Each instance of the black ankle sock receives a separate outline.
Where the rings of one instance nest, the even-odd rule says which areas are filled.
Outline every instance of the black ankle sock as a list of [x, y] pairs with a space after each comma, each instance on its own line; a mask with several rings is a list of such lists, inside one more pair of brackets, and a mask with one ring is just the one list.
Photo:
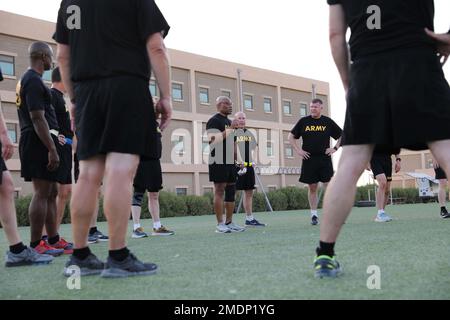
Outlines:
[[22, 242], [18, 242], [20, 243], [13, 245], [8, 248], [10, 248], [10, 252], [14, 254], [18, 254], [22, 252], [22, 251], [26, 249], [26, 247]]
[[56, 243], [60, 240], [60, 237], [58, 233], [57, 235], [53, 237], [49, 237], [48, 239], [48, 243], [51, 245], [55, 244]]
[[89, 231], [90, 236], [91, 235], [95, 233], [96, 231], [97, 233], [97, 227], [95, 226], [96, 227], [91, 227]]
[[122, 261], [126, 259], [129, 256], [130, 252], [126, 247], [123, 248], [118, 250], [110, 250], [109, 252], [109, 256], [113, 259], [118, 261]]
[[320, 245], [319, 246], [316, 250], [317, 256], [326, 255], [332, 257], [334, 256], [334, 249], [335, 243], [327, 243], [320, 241]]
[[30, 242], [30, 247], [33, 248], [37, 247], [39, 244], [41, 240], [37, 240], [39, 241]]
[[91, 252], [88, 246], [84, 248], [78, 249], [74, 249], [73, 253], [74, 254], [72, 255], [81, 260], [83, 260], [87, 258]]
[[441, 212], [447, 212], [447, 210], [445, 206], [442, 206], [441, 208]]

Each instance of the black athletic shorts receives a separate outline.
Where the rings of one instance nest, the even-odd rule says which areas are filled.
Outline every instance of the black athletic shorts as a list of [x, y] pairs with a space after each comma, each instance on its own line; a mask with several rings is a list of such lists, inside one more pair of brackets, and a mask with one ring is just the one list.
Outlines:
[[210, 165], [209, 166], [209, 181], [216, 183], [236, 183], [237, 178], [237, 174], [236, 167], [234, 164], [212, 164]]
[[[241, 176], [238, 175], [237, 177], [236, 188], [238, 190], [254, 190], [255, 188], [255, 172], [253, 167], [247, 167], [247, 173]], [[241, 170], [237, 166], [236, 171], [237, 171]]]
[[62, 151], [62, 147], [59, 143], [58, 139], [55, 135], [50, 134], [55, 144], [60, 160], [60, 165], [57, 170], [51, 172], [47, 170], [48, 160], [48, 150], [33, 129], [21, 134], [19, 145], [19, 151], [21, 166], [21, 177], [28, 182], [33, 180], [31, 179], [39, 179], [54, 182], [62, 182], [61, 168], [63, 167], [61, 164], [63, 160]]
[[162, 182], [162, 172], [160, 160], [141, 160], [138, 167], [134, 180], [133, 184], [135, 191], [141, 192], [145, 192], [146, 189], [149, 192], [158, 192], [163, 189]]
[[439, 167], [434, 169], [435, 173], [435, 179], [441, 180], [442, 179], [447, 179], [447, 177], [443, 169]]
[[153, 103], [148, 86], [148, 82], [142, 78], [131, 76], [119, 76], [109, 78], [79, 82], [75, 84], [76, 110], [75, 117], [78, 143], [77, 148], [77, 155], [79, 160], [85, 160], [97, 155], [113, 152], [140, 155], [144, 158], [157, 159], [157, 147], [155, 143], [157, 137], [156, 122]]
[[5, 163], [2, 157], [1, 156], [1, 143], [0, 145], [0, 185], [2, 184], [2, 180], [3, 172], [8, 170], [7, 169], [7, 168]]
[[72, 146], [67, 144], [63, 146], [61, 146], [60, 167], [61, 165], [60, 172], [61, 172], [60, 179], [60, 183], [63, 184], [72, 184]]
[[344, 145], [375, 144], [415, 150], [421, 150], [428, 149], [427, 142], [450, 139], [450, 89], [437, 56], [433, 48], [412, 48], [395, 50], [381, 54], [376, 54], [355, 60], [351, 67], [350, 86], [347, 97], [347, 109], [342, 141]]
[[330, 181], [334, 174], [333, 166], [331, 157], [326, 155], [313, 155], [308, 159], [303, 161], [301, 169], [301, 175], [299, 181], [306, 184], [315, 184], [319, 182], [326, 183]]
[[392, 160], [390, 155], [374, 154], [370, 162], [371, 169], [374, 176], [375, 177], [381, 174], [385, 174], [387, 181], [392, 181]]

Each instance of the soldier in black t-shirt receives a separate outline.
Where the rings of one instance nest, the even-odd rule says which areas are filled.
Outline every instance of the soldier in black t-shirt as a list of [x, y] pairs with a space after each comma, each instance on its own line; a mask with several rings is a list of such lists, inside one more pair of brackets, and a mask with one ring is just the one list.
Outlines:
[[[450, 89], [443, 72], [442, 66], [450, 53], [450, 34], [433, 34], [434, 0], [379, 0], [374, 3], [357, 0], [326, 0], [330, 6], [329, 35], [332, 54], [341, 78], [347, 98], [346, 116], [342, 141], [344, 147], [337, 172], [325, 195], [323, 224], [315, 264], [316, 276], [321, 277], [327, 276], [334, 277], [340, 273], [340, 267], [334, 258], [334, 246], [342, 225], [350, 212], [354, 199], [357, 181], [371, 159], [375, 145], [421, 150], [429, 148], [446, 172], [450, 173]], [[350, 55], [346, 37], [347, 28], [351, 29], [350, 44]]]
[[[324, 188], [326, 188], [328, 183], [334, 174], [331, 156], [340, 147], [340, 139], [342, 132], [341, 128], [330, 118], [322, 115], [323, 107], [323, 102], [319, 99], [314, 99], [310, 106], [311, 115], [300, 119], [292, 130], [289, 136], [289, 140], [294, 149], [302, 159], [301, 175], [299, 181], [308, 185], [308, 198], [311, 211], [311, 225], [318, 225], [318, 217], [317, 208], [319, 200], [318, 197], [318, 183], [322, 182]], [[330, 137], [338, 141], [332, 149], [330, 146]], [[298, 147], [297, 140], [302, 137], [302, 147]]]
[[52, 105], [55, 111], [56, 116], [59, 128], [59, 133], [63, 135], [65, 139], [61, 149], [60, 166], [60, 181], [58, 184], [57, 209], [57, 221], [58, 231], [62, 220], [67, 202], [69, 201], [71, 192], [72, 176], [72, 149], [73, 133], [71, 129], [70, 118], [69, 112], [64, 99], [65, 89], [61, 77], [59, 67], [56, 67], [52, 72], [52, 86], [50, 90], [52, 98]]
[[378, 189], [376, 195], [376, 203], [378, 211], [375, 220], [377, 222], [387, 222], [392, 221], [391, 217], [385, 213], [385, 208], [388, 203], [390, 188], [392, 180], [392, 154], [396, 157], [394, 169], [397, 174], [401, 169], [401, 158], [399, 157], [400, 149], [391, 150], [382, 146], [376, 146], [372, 156], [368, 170], [371, 170], [378, 184]]
[[[228, 117], [232, 112], [232, 101], [229, 97], [219, 96], [216, 101], [217, 113], [207, 121], [206, 127], [211, 151], [209, 159], [209, 180], [214, 183], [214, 209], [218, 223], [216, 229], [216, 233], [221, 233], [240, 232], [246, 230], [245, 229], [233, 223], [232, 220], [235, 203], [236, 173], [235, 159], [236, 152], [233, 132], [237, 125], [236, 121], [229, 120]], [[226, 221], [223, 221], [223, 209], [225, 201]]]
[[[65, 252], [67, 242], [57, 234], [56, 207], [57, 184], [60, 180], [60, 152], [64, 137], [59, 135], [59, 128], [54, 109], [51, 104], [51, 93], [41, 79], [43, 72], [50, 69], [53, 55], [51, 47], [43, 42], [34, 42], [29, 46], [30, 62], [30, 67], [21, 78], [16, 88], [17, 105], [21, 134], [19, 144], [19, 151], [21, 163], [21, 175], [25, 181], [32, 181], [34, 192], [29, 209], [31, 237], [30, 246], [40, 253], [59, 255]], [[41, 240], [44, 223], [48, 237], [48, 242]]]
[[[5, 164], [5, 160], [9, 160], [14, 155], [14, 146], [8, 134], [1, 107], [1, 96], [0, 99], [0, 221], [9, 245], [9, 251], [6, 252], [5, 259], [5, 263], [6, 267], [13, 267], [26, 265], [43, 264], [49, 264], [54, 258], [49, 255], [40, 254], [32, 248], [25, 246], [21, 240], [17, 226], [17, 220], [14, 197], [14, 186], [13, 179]], [[0, 70], [0, 81], [3, 80], [1, 69]]]
[[[126, 234], [132, 195], [132, 183], [140, 158], [155, 158], [156, 129], [155, 112], [148, 86], [151, 68], [157, 80], [161, 95], [155, 111], [161, 115], [160, 129], [164, 130], [169, 125], [172, 109], [168, 53], [163, 40], [170, 28], [154, 0], [63, 0], [59, 11], [55, 36], [58, 48], [58, 60], [63, 80], [72, 104], [70, 109], [75, 122], [77, 141], [77, 155], [80, 162], [80, 172], [79, 179], [73, 190], [71, 210], [75, 250], [65, 269], [65, 276], [71, 276], [70, 265], [78, 265], [81, 270], [81, 275], [100, 274], [104, 277], [119, 277], [154, 274], [158, 268], [155, 264], [143, 264], [126, 248]], [[97, 191], [104, 176], [104, 206], [107, 212], [110, 232], [109, 237], [109, 255], [106, 265], [90, 252], [87, 242], [89, 226], [97, 201]]]
[[235, 140], [237, 147], [237, 164], [238, 176], [235, 189], [244, 191], [243, 203], [246, 215], [245, 225], [251, 227], [264, 227], [264, 224], [255, 219], [252, 212], [253, 195], [255, 187], [255, 172], [254, 168], [256, 164], [254, 160], [257, 154], [257, 150], [258, 144], [256, 138], [250, 130], [246, 129], [246, 114], [243, 112], [238, 112], [234, 115], [237, 122], [237, 128], [234, 134]]

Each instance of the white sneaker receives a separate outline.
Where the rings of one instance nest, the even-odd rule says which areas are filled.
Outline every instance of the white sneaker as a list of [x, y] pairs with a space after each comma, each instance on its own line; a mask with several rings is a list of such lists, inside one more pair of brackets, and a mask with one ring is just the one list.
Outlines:
[[245, 231], [245, 228], [237, 225], [232, 222], [226, 225], [231, 231], [232, 232], [241, 232]]
[[376, 222], [388, 222], [392, 221], [392, 218], [391, 217], [384, 213], [380, 214], [377, 214], [377, 217], [375, 219]]
[[216, 227], [216, 233], [231, 233], [231, 231], [229, 227], [222, 223], [223, 224], [218, 224]]

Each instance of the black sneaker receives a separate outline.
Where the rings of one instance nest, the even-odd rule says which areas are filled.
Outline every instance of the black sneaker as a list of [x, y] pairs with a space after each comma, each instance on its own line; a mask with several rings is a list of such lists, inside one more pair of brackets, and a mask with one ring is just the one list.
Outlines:
[[99, 274], [103, 271], [105, 267], [105, 263], [98, 259], [94, 254], [90, 253], [84, 260], [82, 260], [72, 255], [66, 263], [64, 270], [64, 276], [69, 277], [74, 274], [74, 268], [70, 267], [78, 267], [80, 270], [80, 275], [83, 276], [95, 275]]
[[441, 218], [447, 219], [445, 218], [450, 218], [450, 214], [448, 212], [446, 208], [443, 209], [442, 208], [440, 214]]
[[317, 225], [319, 224], [318, 217], [316, 216], [312, 216], [311, 221], [311, 225]]
[[334, 257], [326, 256], [327, 255], [323, 255], [321, 256], [317, 256], [315, 259], [314, 263], [315, 277], [318, 278], [328, 277], [332, 278], [336, 278], [342, 271], [340, 265], [335, 259]]
[[93, 233], [89, 235], [91, 236], [95, 236], [99, 242], [105, 242], [109, 240], [109, 237], [108, 236], [103, 234], [101, 231], [98, 230]]
[[155, 274], [158, 268], [156, 264], [150, 263], [144, 263], [138, 260], [134, 254], [130, 253], [128, 257], [123, 261], [118, 261], [109, 257], [108, 257], [105, 269], [101, 274], [101, 277], [108, 278], [119, 278], [132, 276], [145, 275], [151, 275]]

